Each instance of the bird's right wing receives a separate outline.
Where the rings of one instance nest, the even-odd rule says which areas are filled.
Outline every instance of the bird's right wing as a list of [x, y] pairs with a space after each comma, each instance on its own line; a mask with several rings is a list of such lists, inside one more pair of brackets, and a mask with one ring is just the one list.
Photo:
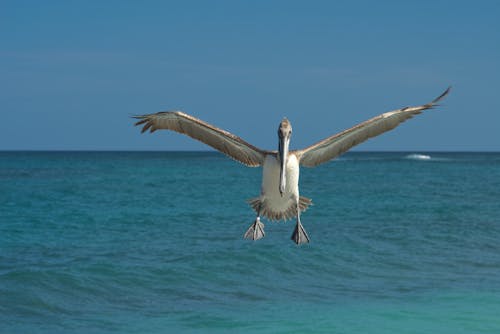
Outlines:
[[296, 151], [296, 154], [299, 159], [301, 165], [308, 167], [313, 167], [330, 160], [344, 153], [354, 146], [359, 144], [370, 138], [381, 134], [394, 128], [406, 120], [409, 119], [427, 109], [434, 107], [436, 103], [447, 95], [451, 88], [450, 86], [445, 92], [431, 102], [423, 105], [411, 107], [407, 107], [382, 114], [337, 134], [327, 138], [305, 149]]
[[209, 124], [199, 119], [179, 111], [167, 111], [133, 117], [140, 120], [134, 125], [139, 125], [144, 124], [142, 132], [149, 130], [153, 132], [160, 129], [172, 130], [186, 135], [202, 142], [225, 154], [231, 158], [251, 167], [261, 166], [268, 152], [260, 149], [248, 143], [239, 137], [233, 134]]

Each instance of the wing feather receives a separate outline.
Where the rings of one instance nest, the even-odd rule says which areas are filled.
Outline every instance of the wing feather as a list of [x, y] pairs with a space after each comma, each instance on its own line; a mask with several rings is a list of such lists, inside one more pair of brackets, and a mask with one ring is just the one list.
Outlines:
[[295, 151], [301, 165], [308, 167], [313, 167], [330, 160], [344, 153], [353, 147], [371, 138], [393, 129], [403, 122], [419, 114], [424, 110], [432, 108], [443, 98], [450, 92], [451, 86], [438, 97], [431, 102], [423, 105], [411, 107], [407, 107], [382, 114], [359, 124], [351, 128], [327, 138], [317, 143], [302, 150]]
[[209, 124], [201, 120], [180, 111], [168, 111], [152, 114], [141, 115], [133, 117], [140, 120], [134, 125], [143, 125], [142, 133], [149, 130], [151, 133], [161, 129], [176, 131], [204, 143], [234, 159], [248, 166], [253, 167], [259, 166], [263, 163], [265, 156], [268, 152], [260, 149], [250, 144], [239, 137], [233, 134]]

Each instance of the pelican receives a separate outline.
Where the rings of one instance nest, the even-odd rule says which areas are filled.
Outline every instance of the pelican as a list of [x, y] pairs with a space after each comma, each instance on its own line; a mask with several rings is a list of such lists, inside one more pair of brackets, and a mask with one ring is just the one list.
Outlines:
[[424, 110], [432, 108], [450, 92], [450, 87], [439, 96], [429, 103], [417, 106], [402, 108], [384, 113], [316, 143], [306, 148], [299, 150], [289, 150], [290, 140], [292, 133], [292, 125], [288, 119], [283, 118], [278, 127], [278, 151], [263, 150], [252, 145], [235, 135], [180, 111], [167, 111], [133, 117], [139, 120], [134, 125], [143, 125], [142, 134], [149, 129], [151, 133], [161, 129], [176, 131], [206, 144], [235, 160], [247, 166], [252, 167], [263, 166], [263, 173], [260, 196], [249, 200], [249, 203], [256, 213], [256, 218], [243, 236], [247, 239], [257, 240], [265, 236], [264, 225], [261, 221], [261, 217], [265, 217], [272, 221], [296, 218], [296, 223], [291, 238], [296, 244], [308, 243], [310, 239], [301, 222], [300, 216], [312, 203], [311, 199], [299, 195], [299, 166], [314, 167], [335, 158], [368, 139], [393, 129], [401, 123], [420, 113]]

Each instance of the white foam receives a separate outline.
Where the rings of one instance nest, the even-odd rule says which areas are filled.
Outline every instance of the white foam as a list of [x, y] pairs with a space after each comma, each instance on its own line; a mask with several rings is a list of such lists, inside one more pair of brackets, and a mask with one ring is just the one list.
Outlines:
[[422, 154], [410, 154], [405, 157], [406, 159], [415, 160], [430, 160], [431, 158], [431, 156]]

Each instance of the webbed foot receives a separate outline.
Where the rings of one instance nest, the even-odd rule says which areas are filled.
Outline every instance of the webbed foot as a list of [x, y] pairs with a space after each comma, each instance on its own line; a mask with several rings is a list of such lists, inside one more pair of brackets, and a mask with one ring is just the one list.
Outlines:
[[310, 240], [304, 228], [300, 222], [298, 220], [291, 238], [297, 245], [304, 243], [308, 243], [311, 241]]
[[246, 232], [244, 236], [245, 239], [248, 239], [257, 240], [265, 236], [264, 228], [264, 224], [260, 222], [260, 218], [258, 216], [255, 221], [249, 228]]

